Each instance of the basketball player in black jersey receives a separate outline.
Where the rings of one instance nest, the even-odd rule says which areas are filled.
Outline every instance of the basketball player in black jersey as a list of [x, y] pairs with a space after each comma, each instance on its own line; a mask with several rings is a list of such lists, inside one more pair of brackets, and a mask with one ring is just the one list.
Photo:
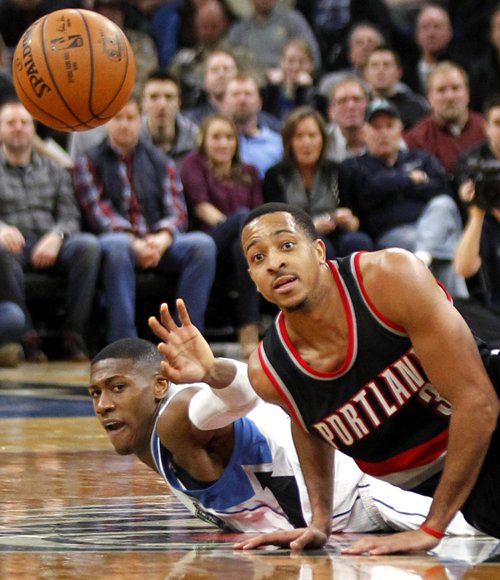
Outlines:
[[500, 436], [495, 432], [500, 406], [491, 378], [499, 385], [497, 357], [478, 345], [465, 322], [453, 306], [448, 295], [418, 258], [406, 251], [393, 249], [355, 255], [331, 262], [326, 261], [324, 244], [318, 239], [309, 216], [297, 208], [281, 204], [266, 204], [250, 213], [240, 236], [251, 276], [262, 295], [280, 308], [280, 314], [249, 361], [249, 375], [254, 389], [265, 400], [279, 405], [294, 419], [293, 435], [313, 510], [313, 521], [307, 528], [261, 535], [235, 546], [246, 549], [272, 543], [298, 549], [325, 545], [330, 532], [332, 448], [338, 448], [354, 457], [361, 469], [406, 489], [418, 490], [434, 497], [425, 523], [417, 530], [379, 537], [368, 537], [355, 543], [345, 553], [383, 554], [413, 550], [427, 550], [437, 546], [453, 516], [461, 509], [471, 525], [500, 538]]

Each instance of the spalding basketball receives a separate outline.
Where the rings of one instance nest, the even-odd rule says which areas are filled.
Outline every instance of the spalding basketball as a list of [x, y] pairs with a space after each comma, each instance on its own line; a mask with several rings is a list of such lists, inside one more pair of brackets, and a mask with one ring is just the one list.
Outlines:
[[13, 81], [17, 95], [26, 108], [33, 116], [44, 124], [60, 131], [83, 131], [103, 124], [116, 114], [128, 101], [135, 82], [135, 62], [131, 47], [123, 31], [106, 17], [92, 11], [79, 9], [66, 9], [53, 12], [40, 18], [24, 32], [14, 52], [12, 70]]

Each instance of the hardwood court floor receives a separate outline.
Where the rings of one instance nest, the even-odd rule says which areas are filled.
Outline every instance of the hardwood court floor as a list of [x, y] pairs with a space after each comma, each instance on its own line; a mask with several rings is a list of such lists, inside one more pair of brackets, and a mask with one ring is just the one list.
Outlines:
[[51, 362], [45, 365], [23, 365], [17, 370], [0, 370], [0, 579], [28, 579], [119, 578], [207, 580], [215, 579], [260, 580], [275, 579], [282, 580], [359, 580], [483, 580], [500, 579], [500, 542], [490, 539], [457, 538], [444, 540], [437, 553], [376, 557], [346, 557], [339, 554], [340, 547], [353, 540], [356, 535], [333, 535], [326, 549], [293, 555], [287, 550], [268, 549], [245, 553], [233, 551], [230, 546], [237, 536], [222, 533], [195, 519], [168, 493], [160, 478], [132, 457], [121, 457], [115, 454], [93, 414], [86, 387], [88, 365]]

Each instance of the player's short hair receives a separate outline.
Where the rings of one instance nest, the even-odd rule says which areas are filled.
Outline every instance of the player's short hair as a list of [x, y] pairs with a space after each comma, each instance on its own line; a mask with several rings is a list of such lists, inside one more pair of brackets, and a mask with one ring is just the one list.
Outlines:
[[497, 108], [500, 107], [500, 94], [495, 94], [487, 99], [483, 109], [483, 115], [486, 119], [493, 108]]
[[102, 349], [91, 361], [91, 365], [103, 360], [112, 359], [128, 359], [141, 364], [146, 363], [152, 366], [159, 366], [163, 358], [153, 343], [144, 339], [132, 337], [120, 339], [113, 342]]
[[175, 85], [180, 96], [181, 88], [179, 78], [173, 73], [169, 71], [162, 69], [156, 69], [149, 72], [144, 81], [142, 87], [142, 94], [147, 86], [150, 82], [156, 81], [165, 82], [169, 82]]
[[289, 213], [294, 219], [298, 227], [313, 241], [317, 239], [318, 235], [311, 217], [302, 209], [289, 204], [278, 202], [270, 202], [259, 206], [251, 211], [247, 216], [242, 226], [242, 229], [252, 221], [264, 215], [280, 212]]

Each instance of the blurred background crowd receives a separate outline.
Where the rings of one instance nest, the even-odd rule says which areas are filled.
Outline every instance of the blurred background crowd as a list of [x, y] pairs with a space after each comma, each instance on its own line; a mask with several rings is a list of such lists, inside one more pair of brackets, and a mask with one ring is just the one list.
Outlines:
[[[500, 185], [500, 5], [492, 1], [452, 0], [433, 3], [413, 0], [0, 0], [0, 366], [15, 366], [23, 359], [40, 363], [50, 358], [85, 360], [105, 344], [121, 337], [148, 336], [146, 320], [164, 300], [175, 310], [175, 297], [184, 298], [195, 324], [213, 340], [236, 340], [243, 360], [254, 348], [275, 310], [262, 302], [248, 275], [238, 230], [250, 210], [264, 202], [287, 202], [309, 212], [332, 260], [356, 251], [398, 247], [416, 253], [445, 286], [469, 324], [495, 346], [500, 346]], [[59, 133], [35, 121], [17, 100], [10, 76], [12, 52], [25, 29], [40, 16], [61, 8], [82, 8], [102, 13], [124, 30], [134, 50], [137, 68], [136, 85], [130, 102], [105, 125], [86, 132]]]

